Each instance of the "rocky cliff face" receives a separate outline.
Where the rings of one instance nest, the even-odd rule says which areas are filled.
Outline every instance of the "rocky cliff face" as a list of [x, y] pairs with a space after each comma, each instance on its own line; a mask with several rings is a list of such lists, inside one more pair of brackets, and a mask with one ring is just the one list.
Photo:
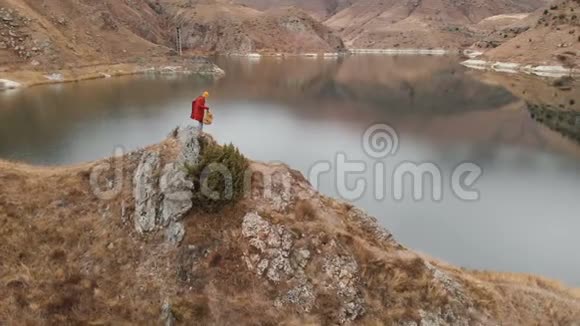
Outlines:
[[232, 2], [248, 6], [262, 11], [275, 8], [286, 7], [296, 7], [304, 10], [314, 17], [319, 20], [323, 20], [332, 16], [333, 15], [355, 3], [358, 0], [233, 0]]
[[166, 4], [166, 9], [172, 21], [183, 27], [184, 35], [184, 46], [186, 50], [201, 52], [212, 52], [224, 54], [245, 54], [253, 52], [280, 53], [331, 52], [338, 52], [344, 50], [342, 40], [329, 29], [301, 10], [293, 8], [277, 8], [263, 12], [241, 6], [214, 3], [210, 4], [197, 4], [182, 6]]
[[58, 0], [38, 1], [34, 0], [16, 1], [9, 0], [0, 4], [0, 22], [3, 32], [0, 36], [0, 65], [25, 65], [27, 69], [44, 68], [55, 69], [90, 63], [108, 64], [134, 59], [136, 55], [164, 55], [168, 50], [165, 45], [170, 45], [164, 19], [151, 8], [145, 0], [131, 1], [131, 3], [119, 1], [79, 2], [68, 0]]
[[417, 254], [403, 247], [369, 215], [351, 205], [324, 196], [315, 191], [301, 174], [283, 165], [273, 165], [253, 162], [248, 166], [249, 187], [245, 197], [237, 202], [226, 203], [216, 211], [205, 211], [194, 195], [198, 190], [184, 167], [205, 159], [208, 137], [199, 139], [194, 129], [184, 128], [161, 143], [115, 159], [109, 159], [75, 167], [45, 169], [0, 162], [0, 220], [3, 243], [0, 247], [2, 272], [0, 280], [0, 324], [88, 323], [117, 324], [123, 323], [140, 324], [160, 323], [166, 325], [289, 324], [477, 325], [548, 323], [571, 325], [580, 320], [578, 297], [554, 283], [531, 277], [466, 271]]

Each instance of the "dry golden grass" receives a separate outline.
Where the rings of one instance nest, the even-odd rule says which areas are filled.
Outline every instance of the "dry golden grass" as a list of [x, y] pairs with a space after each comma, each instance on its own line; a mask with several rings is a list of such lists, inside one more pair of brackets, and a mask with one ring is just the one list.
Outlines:
[[311, 221], [316, 219], [317, 217], [317, 210], [313, 203], [309, 201], [305, 200], [300, 200], [296, 205], [294, 215], [295, 213], [295, 218], [300, 221]]
[[[289, 288], [283, 283], [267, 282], [248, 269], [243, 258], [250, 246], [241, 233], [242, 219], [246, 212], [256, 210], [258, 203], [253, 199], [245, 199], [211, 214], [194, 208], [184, 220], [186, 235], [182, 246], [176, 248], [166, 245], [162, 232], [141, 236], [136, 234], [130, 221], [121, 219], [121, 203], [132, 206], [132, 173], [141, 155], [127, 155], [122, 162], [125, 172], [125, 186], [119, 196], [109, 201], [98, 200], [90, 190], [90, 170], [102, 161], [61, 168], [38, 168], [11, 162], [0, 162], [0, 293], [0, 324], [14, 325], [25, 324], [89, 324], [100, 325], [149, 324], [157, 322], [164, 302], [169, 301], [179, 324], [313, 325], [333, 324], [342, 303], [335, 292], [320, 289], [312, 313], [305, 314], [292, 305], [277, 309], [271, 303]], [[359, 288], [366, 303], [367, 313], [359, 322], [366, 325], [392, 324], [401, 321], [420, 321], [419, 310], [436, 311], [442, 307], [450, 307], [456, 315], [470, 318], [466, 308], [456, 302], [456, 295], [435, 279], [424, 258], [393, 243], [375, 240], [369, 229], [341, 217], [352, 208], [323, 197], [310, 201], [299, 201], [285, 213], [269, 211], [261, 215], [272, 223], [282, 224], [295, 235], [295, 246], [308, 246], [314, 254], [305, 272], [315, 285], [323, 276], [322, 261], [329, 255], [352, 255], [359, 267]], [[558, 283], [531, 276], [466, 271], [434, 262], [436, 266], [462, 285], [463, 291], [479, 311], [508, 324], [553, 323], [567, 326], [577, 319], [579, 290], [568, 290]], [[153, 147], [162, 151], [162, 162], [171, 161], [176, 152], [176, 141], [171, 139]], [[100, 176], [105, 180], [113, 175], [111, 171]], [[314, 235], [319, 243], [312, 248]]]

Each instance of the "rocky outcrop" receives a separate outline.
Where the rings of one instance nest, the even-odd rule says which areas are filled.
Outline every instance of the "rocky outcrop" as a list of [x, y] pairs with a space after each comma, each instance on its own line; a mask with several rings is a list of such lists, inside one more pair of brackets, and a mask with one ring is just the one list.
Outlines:
[[320, 53], [345, 51], [345, 47], [340, 37], [331, 30], [301, 10], [293, 8], [278, 8], [263, 12], [239, 5], [223, 3], [194, 3], [187, 5], [177, 5], [170, 2], [163, 2], [164, 10], [169, 13], [170, 19], [183, 28], [183, 45], [185, 49], [206, 52], [213, 52], [222, 54], [243, 55], [253, 53], [306, 53], [313, 52]]
[[282, 280], [286, 280], [294, 276], [295, 271], [290, 260], [291, 252], [293, 245], [293, 236], [282, 226], [276, 226], [272, 225], [255, 213], [249, 213], [244, 218], [242, 229], [243, 236], [248, 239], [251, 247], [258, 253], [250, 254], [246, 258], [246, 262], [249, 268], [255, 271], [258, 275], [263, 276], [273, 282], [278, 282]]
[[141, 159], [134, 176], [134, 185], [135, 211], [134, 218], [135, 228], [138, 232], [143, 233], [153, 231], [157, 223], [157, 218], [159, 197], [157, 173], [160, 165], [160, 158], [158, 152], [145, 152]]
[[199, 157], [201, 149], [199, 139], [199, 132], [194, 126], [188, 126], [183, 128], [178, 131], [178, 138], [180, 145], [180, 150], [179, 155], [177, 159], [177, 164], [185, 164], [194, 165], [199, 162]]
[[177, 245], [183, 240], [185, 232], [184, 226], [179, 222], [193, 207], [193, 196], [194, 186], [193, 181], [189, 179], [186, 168], [198, 164], [200, 155], [199, 132], [191, 125], [178, 131], [177, 135], [180, 145], [180, 149], [176, 161], [167, 163], [162, 170], [160, 154], [154, 151], [147, 151], [143, 153], [141, 159], [134, 176], [134, 187], [135, 209], [134, 219], [135, 229], [140, 233], [152, 232], [157, 229], [166, 229], [166, 238], [169, 243]]
[[160, 215], [159, 224], [165, 227], [174, 222], [178, 222], [180, 218], [184, 215], [193, 207], [192, 194], [194, 188], [194, 184], [188, 177], [185, 168], [182, 164], [174, 163], [170, 163], [165, 166], [159, 181], [160, 190], [162, 197], [161, 205], [159, 215]]
[[[285, 283], [284, 288], [290, 288], [287, 292], [281, 293], [274, 304], [281, 308], [288, 304], [295, 306], [305, 312], [310, 312], [316, 304], [317, 295], [329, 292], [340, 301], [340, 308], [337, 312], [335, 318], [341, 324], [355, 320], [363, 315], [365, 311], [365, 304], [359, 286], [359, 275], [358, 264], [352, 256], [345, 254], [338, 254], [338, 248], [335, 242], [330, 243], [330, 252], [322, 255], [314, 254], [304, 243], [318, 243], [317, 236], [304, 235], [298, 246], [296, 237], [283, 225], [276, 225], [269, 222], [256, 213], [249, 213], [243, 218], [242, 234], [249, 244], [249, 248], [244, 257], [247, 267], [261, 277], [273, 283]], [[308, 263], [314, 263], [318, 267], [307, 271]], [[319, 281], [311, 283], [312, 278]]]

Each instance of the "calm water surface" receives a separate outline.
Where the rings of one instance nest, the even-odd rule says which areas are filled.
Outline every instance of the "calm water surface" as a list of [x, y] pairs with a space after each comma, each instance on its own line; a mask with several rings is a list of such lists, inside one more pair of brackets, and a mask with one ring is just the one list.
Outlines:
[[[580, 248], [580, 144], [580, 120], [569, 112], [580, 100], [579, 91], [553, 89], [544, 82], [522, 77], [482, 74], [461, 68], [456, 58], [358, 56], [338, 60], [300, 59], [216, 59], [229, 75], [217, 82], [190, 76], [147, 76], [120, 78], [50, 86], [0, 93], [0, 157], [45, 165], [67, 164], [97, 159], [112, 154], [114, 147], [120, 145], [129, 150], [159, 142], [174, 126], [187, 124], [191, 100], [207, 88], [211, 93], [210, 105], [216, 117], [216, 124], [206, 129], [220, 142], [233, 142], [251, 158], [264, 161], [283, 161], [307, 174], [313, 165], [322, 161], [333, 162], [340, 152], [350, 160], [360, 160], [372, 168], [377, 162], [363, 152], [362, 137], [368, 126], [385, 122], [398, 132], [401, 144], [397, 153], [385, 159], [386, 198], [378, 201], [374, 195], [375, 177], [370, 172], [348, 178], [350, 187], [360, 177], [368, 181], [368, 190], [356, 203], [374, 215], [405, 245], [422, 252], [468, 268], [539, 274], [561, 280], [572, 286], [580, 286], [580, 260], [576, 251]], [[389, 186], [396, 166], [405, 161], [437, 164], [444, 175], [443, 201], [412, 200], [410, 186], [404, 201], [395, 201]], [[484, 173], [475, 186], [482, 198], [476, 202], [465, 202], [456, 198], [450, 188], [450, 177], [454, 167], [463, 162], [474, 162], [483, 168]], [[327, 194], [340, 197], [332, 172], [321, 177], [319, 189]]]

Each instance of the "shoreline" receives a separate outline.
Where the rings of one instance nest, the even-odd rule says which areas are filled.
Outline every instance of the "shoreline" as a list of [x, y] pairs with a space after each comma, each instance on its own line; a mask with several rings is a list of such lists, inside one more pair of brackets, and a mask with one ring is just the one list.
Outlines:
[[[152, 73], [159, 74], [196, 74], [215, 78], [219, 78], [225, 75], [225, 71], [208, 61], [203, 63], [189, 62], [168, 62], [164, 64], [157, 63], [149, 65], [143, 65], [128, 63], [94, 65], [74, 68], [51, 71], [19, 70], [0, 74], [0, 92], [14, 90], [42, 85], [76, 82], [90, 80]], [[300, 53], [293, 54], [289, 53], [263, 53], [227, 54], [223, 56], [234, 57], [241, 57], [256, 60], [263, 58], [288, 58], [295, 57], [318, 59], [337, 59], [341, 57], [353, 55], [381, 55], [394, 56], [399, 55], [426, 56], [464, 55], [469, 59], [459, 63], [466, 67], [472, 69], [514, 74], [526, 74], [540, 77], [557, 78], [568, 76], [580, 76], [580, 69], [572, 69], [556, 65], [536, 65], [476, 59], [483, 53], [477, 51], [467, 50], [421, 49], [392, 49], [348, 49], [342, 52]]]
[[165, 74], [196, 74], [216, 78], [220, 78], [226, 73], [214, 64], [209, 63], [197, 64], [195, 63], [187, 65], [172, 64], [146, 66], [134, 64], [127, 64], [95, 65], [75, 68], [50, 71], [44, 71], [22, 70], [4, 73], [0, 74], [0, 92], [20, 89], [43, 85], [78, 82], [83, 81], [124, 76], [137, 75], [152, 73]]
[[460, 53], [463, 51], [459, 50], [431, 49], [415, 49], [411, 48], [405, 49], [390, 48], [382, 49], [358, 49], [355, 48], [351, 49], [346, 49], [345, 51], [337, 52], [316, 52], [294, 53], [261, 53], [257, 52], [247, 53], [233, 53], [225, 54], [225, 56], [254, 58], [269, 57], [311, 57], [315, 58], [322, 57], [337, 57], [361, 54], [372, 54], [395, 55], [446, 55]]
[[557, 78], [569, 76], [580, 76], [580, 70], [556, 65], [537, 65], [514, 63], [510, 62], [490, 61], [474, 59], [470, 59], [462, 62], [460, 64], [471, 69], [480, 70], [491, 71], [514, 74], [522, 74], [532, 75], [540, 77]]

